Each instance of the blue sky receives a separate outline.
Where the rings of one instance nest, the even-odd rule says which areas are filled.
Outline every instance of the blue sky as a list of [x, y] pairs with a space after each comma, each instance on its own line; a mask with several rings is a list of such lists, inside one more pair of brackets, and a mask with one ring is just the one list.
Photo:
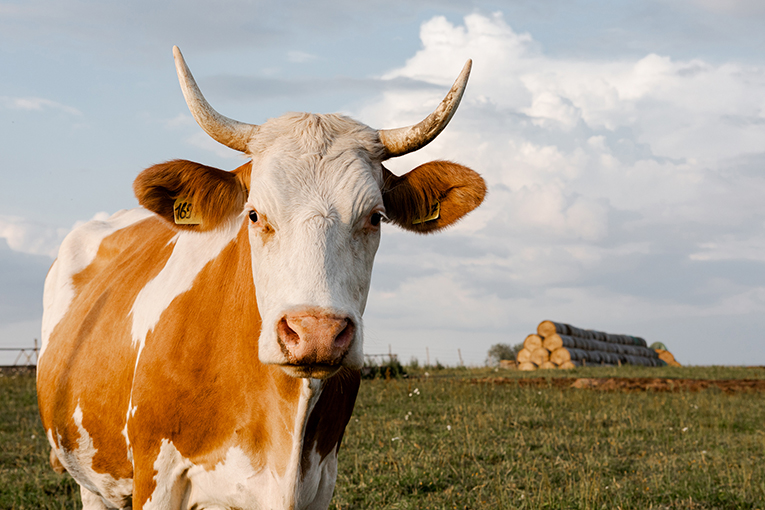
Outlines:
[[409, 2], [185, 2], [29, 1], [0, 3], [0, 268], [0, 346], [29, 345], [39, 333], [43, 279], [62, 237], [77, 223], [135, 206], [131, 182], [145, 166], [180, 157], [231, 170], [241, 163], [241, 156], [209, 139], [193, 121], [181, 96], [172, 60], [172, 45], [180, 46], [205, 95], [222, 114], [253, 124], [289, 111], [342, 112], [377, 128], [399, 127], [423, 118], [440, 100], [468, 57], [475, 65], [462, 106], [446, 131], [426, 149], [391, 162], [392, 171], [404, 172], [429, 159], [453, 159], [482, 172], [491, 189], [485, 205], [447, 234], [422, 238], [386, 227], [377, 260], [366, 317], [367, 352], [398, 352], [406, 362], [412, 356], [456, 364], [459, 351], [467, 363], [480, 364], [493, 342], [518, 343], [545, 318], [664, 342], [681, 362], [691, 364], [765, 364], [765, 46], [765, 5], [747, 0], [623, 1]]

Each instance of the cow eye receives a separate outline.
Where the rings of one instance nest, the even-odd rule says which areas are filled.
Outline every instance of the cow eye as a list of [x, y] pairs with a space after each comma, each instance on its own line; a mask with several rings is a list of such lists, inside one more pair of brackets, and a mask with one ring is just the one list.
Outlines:
[[249, 219], [254, 223], [256, 223], [258, 220], [258, 215], [257, 211], [253, 210], [252, 209], [249, 213]]

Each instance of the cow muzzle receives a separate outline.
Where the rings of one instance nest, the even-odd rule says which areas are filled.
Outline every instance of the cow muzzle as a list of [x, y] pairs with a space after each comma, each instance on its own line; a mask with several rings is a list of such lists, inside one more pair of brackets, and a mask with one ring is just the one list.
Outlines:
[[341, 368], [344, 359], [354, 341], [356, 325], [349, 317], [320, 311], [315, 309], [291, 311], [280, 319], [277, 325], [277, 340], [287, 362], [281, 366], [288, 374], [298, 377], [328, 378]]

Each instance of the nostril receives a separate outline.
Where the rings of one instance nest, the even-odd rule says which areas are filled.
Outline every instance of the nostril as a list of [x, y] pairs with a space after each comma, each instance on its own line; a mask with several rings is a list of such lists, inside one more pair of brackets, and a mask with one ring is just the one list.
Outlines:
[[353, 323], [350, 319], [345, 319], [346, 324], [344, 328], [338, 333], [334, 340], [334, 346], [344, 348], [349, 346], [353, 338], [355, 327]]
[[299, 344], [300, 338], [297, 332], [292, 329], [288, 323], [286, 316], [280, 320], [278, 326], [278, 330], [279, 336], [282, 340], [288, 344], [296, 345]]

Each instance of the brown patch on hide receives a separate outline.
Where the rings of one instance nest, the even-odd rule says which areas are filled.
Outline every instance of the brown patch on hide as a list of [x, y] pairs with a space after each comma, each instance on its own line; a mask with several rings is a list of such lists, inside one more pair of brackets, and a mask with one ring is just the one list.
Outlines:
[[[422, 233], [436, 232], [454, 223], [481, 204], [486, 194], [486, 184], [479, 174], [465, 166], [446, 161], [433, 161], [422, 165], [400, 177], [383, 168], [383, 187], [382, 191], [386, 214], [394, 223], [407, 230]], [[428, 221], [424, 221], [434, 210], [437, 201], [440, 205], [440, 213], [438, 218]]]
[[133, 402], [137, 409], [130, 421], [130, 437], [135, 463], [134, 504], [144, 505], [157, 486], [155, 464], [163, 439], [170, 441], [183, 457], [209, 470], [225, 460], [229, 447], [240, 447], [256, 472], [267, 467], [282, 477], [286, 473], [293, 443], [292, 431], [300, 397], [302, 380], [289, 377], [277, 365], [263, 365], [258, 358], [258, 342], [261, 326], [251, 268], [248, 228], [249, 220], [245, 220], [236, 238], [196, 276], [193, 288], [175, 298], [164, 312], [160, 321], [148, 335], [135, 376], [137, 383], [133, 391]]
[[164, 266], [174, 247], [168, 242], [176, 234], [157, 218], [149, 218], [109, 235], [103, 240], [92, 263], [71, 278], [74, 297], [66, 313], [51, 333], [45, 352], [38, 364], [37, 392], [40, 414], [44, 429], [52, 431], [57, 445], [77, 454], [79, 449], [80, 432], [73, 418], [78, 405], [82, 413], [82, 425], [90, 437], [96, 452], [92, 460], [92, 469], [98, 473], [107, 473], [116, 479], [132, 478], [133, 472], [123, 434], [132, 383], [136, 351], [132, 344], [131, 330], [132, 320], [129, 312], [138, 293]]

